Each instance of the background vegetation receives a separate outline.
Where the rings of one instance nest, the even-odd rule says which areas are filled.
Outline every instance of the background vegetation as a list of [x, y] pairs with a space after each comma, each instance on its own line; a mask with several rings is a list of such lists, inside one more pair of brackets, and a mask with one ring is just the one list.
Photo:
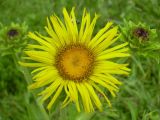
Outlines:
[[[0, 120], [65, 120], [160, 120], [160, 66], [159, 62], [160, 48], [160, 42], [159, 38], [160, 34], [160, 0], [0, 0], [0, 46]], [[111, 20], [115, 22], [115, 24], [119, 25], [123, 36], [121, 41], [132, 41], [135, 46], [138, 44], [136, 40], [142, 38], [136, 38], [132, 39], [132, 26], [143, 27], [149, 31], [149, 36], [146, 40], [145, 38], [144, 43], [139, 43], [140, 47], [133, 48], [131, 45], [131, 51], [132, 57], [127, 60], [130, 64], [132, 71], [129, 77], [119, 77], [124, 84], [120, 87], [120, 91], [116, 98], [110, 98], [114, 107], [108, 108], [107, 104], [104, 104], [104, 112], [95, 112], [90, 114], [78, 113], [75, 110], [74, 105], [69, 105], [67, 108], [60, 110], [57, 106], [53, 112], [48, 115], [43, 111], [43, 107], [39, 104], [33, 95], [27, 89], [27, 83], [24, 78], [28, 73], [23, 74], [21, 68], [17, 67], [17, 63], [13, 55], [20, 55], [23, 47], [28, 41], [26, 35], [28, 31], [37, 31], [44, 32], [44, 27], [46, 23], [46, 17], [55, 13], [62, 18], [61, 12], [63, 7], [66, 7], [69, 11], [74, 6], [76, 7], [78, 21], [81, 21], [81, 14], [84, 6], [93, 16], [95, 12], [101, 15], [101, 16], [96, 25], [96, 30], [104, 26], [106, 22]], [[13, 39], [8, 37], [7, 30], [13, 27], [20, 30], [21, 35]], [[158, 34], [150, 30], [155, 28]], [[135, 25], [129, 23], [131, 20]], [[10, 23], [18, 24], [17, 26]], [[151, 33], [156, 34], [154, 37]], [[9, 40], [10, 42], [3, 42]], [[148, 41], [146, 45], [145, 40]], [[139, 23], [145, 24], [143, 25], [137, 23]], [[17, 42], [11, 42], [16, 40]], [[17, 49], [19, 47], [22, 49]]]

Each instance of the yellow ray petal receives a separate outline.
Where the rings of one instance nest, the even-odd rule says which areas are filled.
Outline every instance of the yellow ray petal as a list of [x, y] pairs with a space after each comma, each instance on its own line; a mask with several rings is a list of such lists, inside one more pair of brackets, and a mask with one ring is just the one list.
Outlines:
[[66, 8], [63, 8], [63, 11], [64, 19], [68, 33], [68, 34], [72, 34], [71, 35], [69, 40], [71, 40], [75, 43], [77, 39], [76, 36], [76, 30], [73, 24], [72, 20], [67, 11]]
[[44, 90], [40, 93], [37, 95], [42, 95], [42, 97], [40, 101], [43, 102], [48, 98], [55, 92], [55, 95], [57, 91], [60, 87], [64, 88], [63, 87], [61, 84], [61, 81], [58, 77], [55, 81], [54, 79], [54, 82]]
[[67, 106], [71, 101], [70, 97], [68, 96], [66, 96], [66, 97], [62, 104], [61, 108], [63, 108]]
[[[114, 51], [118, 52], [116, 51], [120, 52], [125, 52], [129, 51], [129, 48], [124, 48], [123, 47], [127, 46], [128, 44], [128, 42], [121, 44], [111, 48], [105, 50], [100, 53], [99, 56], [102, 55], [112, 52], [116, 52]], [[123, 49], [121, 49], [119, 48], [121, 48]], [[118, 49], [119, 49], [118, 51], [117, 49]], [[120, 51], [119, 50], [122, 50]]]
[[93, 70], [97, 73], [101, 73], [106, 74], [104, 73], [113, 74], [119, 74], [128, 75], [129, 73], [129, 72], [119, 69], [110, 69], [108, 70], [98, 69]]
[[58, 18], [60, 17], [57, 17], [54, 13], [54, 15], [57, 19], [60, 25], [65, 32], [63, 34], [64, 39], [65, 37], [65, 41], [63, 41], [67, 44], [70, 44], [70, 40], [68, 39], [70, 39], [70, 35], [68, 34], [65, 24]]
[[[54, 32], [52, 27], [48, 18], [47, 19], [48, 28], [46, 25], [45, 28], [48, 34], [52, 37], [55, 42], [56, 46], [59, 47], [60, 43], [59, 39], [55, 32]], [[50, 42], [50, 41], [49, 40], [49, 42]], [[56, 45], [56, 43], [57, 43], [57, 44]]]
[[28, 50], [41, 50], [49, 52], [51, 50], [49, 48], [44, 46], [31, 44], [28, 44], [27, 48], [25, 49]]
[[75, 34], [77, 38], [78, 36], [78, 29], [76, 19], [74, 9], [75, 11], [75, 7], [73, 7], [71, 11], [71, 16], [72, 22], [75, 30]]
[[48, 47], [49, 49], [53, 49], [53, 46], [49, 43], [36, 35], [36, 34], [29, 32], [28, 36], [33, 39], [37, 41], [40, 45]]
[[104, 37], [102, 37], [96, 41], [98, 42], [93, 45], [96, 45], [94, 48], [97, 53], [98, 53], [104, 50], [105, 49], [117, 40], [119, 39], [119, 35], [117, 38], [117, 31], [118, 27], [115, 27], [113, 28], [106, 33], [105, 32]]
[[79, 34], [79, 42], [81, 40], [84, 33], [84, 29], [86, 24], [87, 18], [86, 8], [85, 10], [84, 8], [83, 13], [81, 23]]
[[113, 52], [103, 55], [97, 57], [96, 59], [97, 61], [101, 60], [105, 60], [119, 57], [129, 57], [131, 55], [128, 53], [115, 52], [117, 51]]
[[66, 37], [67, 32], [66, 28], [62, 28], [57, 19], [56, 16], [51, 16], [50, 19], [52, 23], [53, 28], [54, 26], [54, 31], [55, 31], [59, 39], [59, 41], [60, 41], [62, 46], [66, 44], [67, 39], [70, 39]]
[[49, 111], [56, 100], [58, 96], [59, 96], [62, 91], [63, 87], [63, 85], [60, 85], [60, 86], [53, 97], [49, 103], [47, 107], [47, 108]]
[[[99, 16], [95, 14], [95, 16], [91, 24], [90, 23], [90, 17], [88, 17], [89, 19], [86, 24], [86, 27], [82, 38], [81, 39], [82, 43], [87, 43], [88, 44], [91, 39], [92, 34], [94, 29], [95, 23], [96, 25], [96, 20], [97, 20]], [[88, 21], [89, 21], [89, 22], [88, 23]]]
[[84, 43], [85, 42], [85, 38], [87, 34], [86, 32], [88, 31], [90, 24], [90, 14], [86, 13], [86, 15], [84, 19], [85, 24], [84, 22], [84, 29], [83, 27], [84, 31], [83, 29], [83, 34], [81, 35], [80, 42]]
[[97, 77], [93, 76], [89, 78], [91, 79], [91, 80], [97, 83], [106, 88], [107, 88], [107, 89], [112, 95], [114, 98], [116, 96], [114, 92], [114, 91], [117, 92], [118, 92], [118, 89], [108, 84], [105, 83], [107, 82], [102, 81], [100, 77]]
[[[103, 34], [110, 28], [113, 23], [112, 22], [108, 22], [105, 27], [100, 30], [90, 42], [89, 45], [92, 49], [93, 48], [98, 45], [101, 41], [100, 42], [102, 36], [103, 39], [104, 38], [106, 38], [104, 37], [108, 35], [109, 34], [105, 35], [107, 34]], [[98, 40], [99, 40], [99, 41], [98, 42]]]
[[118, 71], [120, 71], [117, 73], [122, 72], [125, 74], [129, 74], [127, 73], [131, 70], [125, 66], [128, 66], [128, 64], [119, 64], [109, 61], [101, 61], [101, 62], [97, 64], [94, 70], [94, 73], [104, 73], [104, 71], [107, 72], [108, 70], [108, 73], [112, 73], [112, 71], [115, 71], [113, 70]]
[[117, 79], [111, 75], [106, 73], [102, 74], [98, 73], [100, 74], [94, 74], [99, 76], [102, 77], [106, 78], [105, 79], [110, 81], [111, 82], [115, 84], [120, 85], [123, 83], [121, 82]]
[[118, 89], [117, 85], [115, 85], [115, 83], [111, 80], [113, 79], [109, 79], [105, 76], [107, 75], [101, 74], [97, 74], [93, 75], [97, 77], [98, 78], [99, 78], [107, 84], [110, 85], [118, 90], [119, 88]]
[[53, 70], [51, 71], [45, 72], [47, 73], [43, 76], [36, 78], [35, 82], [36, 80], [39, 84], [40, 85], [44, 83], [44, 84], [48, 82], [46, 81], [50, 82], [48, 81], [52, 82], [55, 78], [59, 77], [58, 76], [56, 69], [54, 72]]
[[93, 82], [92, 83], [92, 84], [97, 91], [102, 95], [103, 95], [103, 96], [107, 102], [110, 108], [112, 106], [110, 100], [108, 98], [100, 88]]
[[28, 63], [19, 61], [18, 63], [23, 66], [28, 67], [40, 67], [47, 66], [43, 63]]
[[34, 82], [36, 83], [34, 83], [30, 85], [29, 85], [28, 89], [34, 89], [42, 87], [47, 85], [54, 81], [54, 80], [58, 78], [58, 76], [53, 74], [50, 72], [46, 75], [48, 76], [44, 76], [39, 79]]
[[90, 100], [90, 96], [86, 87], [82, 84], [77, 84], [77, 87], [82, 99], [83, 103], [84, 110], [87, 112], [91, 112], [94, 111], [94, 110], [91, 99]]
[[69, 81], [71, 82], [68, 82], [68, 86], [71, 99], [72, 100], [76, 103], [77, 110], [80, 111], [80, 108], [78, 98], [78, 92], [76, 87], [76, 83], [72, 82], [74, 81]]
[[38, 79], [46, 75], [49, 71], [53, 73], [54, 75], [57, 74], [58, 74], [58, 72], [56, 68], [52, 66], [48, 66], [42, 71], [41, 71], [34, 75], [32, 79], [38, 81], [36, 80], [40, 80]]
[[102, 61], [97, 61], [96, 68], [99, 69], [119, 69], [123, 67], [125, 67], [129, 64], [119, 64], [111, 61], [105, 60], [100, 60]]
[[49, 37], [44, 36], [37, 32], [35, 32], [39, 37], [46, 41], [50, 44], [52, 44], [50, 45], [54, 47], [50, 47], [50, 51], [53, 51], [54, 52], [56, 47], [59, 47], [60, 45], [59, 41], [58, 43], [59, 39], [57, 37], [58, 40], [53, 39], [55, 38]]
[[54, 58], [50, 53], [42, 51], [35, 51], [31, 50], [33, 51], [24, 51], [30, 58], [31, 59], [35, 61], [44, 63], [49, 65], [53, 65], [54, 61], [53, 63]]
[[89, 92], [90, 95], [95, 104], [100, 111], [102, 111], [102, 105], [100, 101], [93, 88], [90, 84], [91, 83], [84, 83]]
[[[72, 87], [71, 83], [72, 85], [72, 81], [69, 81], [67, 87], [68, 85], [68, 89], [70, 94], [71, 100], [76, 101], [78, 96], [77, 92], [75, 87]], [[74, 82], [73, 84], [75, 85]]]
[[43, 70], [49, 68], [47, 67], [52, 67], [50, 66], [43, 66], [45, 67], [40, 67], [35, 69], [30, 73], [33, 74], [37, 72], [39, 72]]

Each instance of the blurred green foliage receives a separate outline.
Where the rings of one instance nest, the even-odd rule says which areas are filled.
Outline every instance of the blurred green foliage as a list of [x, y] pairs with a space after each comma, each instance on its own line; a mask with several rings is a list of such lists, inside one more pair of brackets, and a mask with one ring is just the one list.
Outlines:
[[[22, 73], [21, 73], [19, 68], [17, 67], [17, 63], [13, 56], [14, 53], [10, 54], [2, 55], [8, 51], [1, 51], [2, 47], [0, 47], [0, 120], [45, 120], [49, 119], [62, 120], [160, 120], [160, 65], [154, 58], [148, 55], [155, 54], [155, 58], [159, 54], [159, 48], [160, 40], [158, 39], [160, 36], [160, 1], [158, 0], [89, 0], [20, 0], [0, 0], [0, 28], [1, 34], [4, 28], [10, 26], [12, 22], [20, 25], [20, 28], [25, 29], [21, 25], [25, 22], [28, 27], [28, 31], [39, 31], [44, 32], [43, 29], [46, 23], [46, 17], [54, 13], [55, 13], [62, 18], [61, 12], [63, 7], [65, 7], [69, 10], [74, 6], [76, 7], [77, 15], [77, 21], [81, 21], [81, 17], [83, 8], [87, 8], [87, 9], [93, 16], [95, 12], [101, 15], [98, 21], [96, 27], [96, 31], [100, 28], [104, 26], [106, 22], [112, 20], [121, 27], [122, 34], [126, 28], [124, 36], [127, 36], [123, 38], [124, 41], [129, 39], [133, 42], [131, 38], [132, 34], [127, 31], [133, 28], [126, 25], [129, 24], [124, 22], [124, 18], [127, 22], [131, 21], [139, 27], [137, 23], [143, 23], [142, 27], [149, 29], [156, 29], [157, 33], [157, 37], [150, 37], [149, 42], [151, 53], [147, 50], [145, 55], [138, 55], [144, 53], [143, 48], [145, 48], [140, 45], [143, 49], [138, 49], [138, 54], [131, 47], [132, 57], [127, 61], [130, 63], [130, 67], [132, 71], [129, 77], [119, 77], [123, 82], [117, 97], [115, 98], [110, 98], [114, 107], [108, 109], [107, 104], [104, 104], [104, 112], [95, 112], [90, 114], [80, 113], [76, 113], [74, 105], [70, 105], [67, 107], [61, 110], [57, 107], [56, 110], [49, 114], [49, 118], [42, 114], [41, 107], [34, 98], [32, 94], [28, 92], [27, 88], [27, 84]], [[0, 41], [4, 41], [5, 37], [0, 36]], [[153, 50], [157, 44], [158, 49]], [[18, 50], [18, 55], [22, 53]], [[134, 43], [136, 46], [137, 44], [135, 41]], [[156, 44], [153, 44], [155, 40]]]

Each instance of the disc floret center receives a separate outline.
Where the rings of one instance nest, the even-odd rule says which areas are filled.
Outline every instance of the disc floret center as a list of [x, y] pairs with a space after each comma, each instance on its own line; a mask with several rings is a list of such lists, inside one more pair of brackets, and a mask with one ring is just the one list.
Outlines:
[[69, 45], [58, 51], [56, 58], [56, 66], [60, 75], [65, 79], [68, 80], [72, 80], [78, 82], [79, 82], [85, 79], [90, 76], [91, 72], [92, 73], [94, 61], [94, 57], [92, 53], [89, 49], [84, 46], [80, 45]]

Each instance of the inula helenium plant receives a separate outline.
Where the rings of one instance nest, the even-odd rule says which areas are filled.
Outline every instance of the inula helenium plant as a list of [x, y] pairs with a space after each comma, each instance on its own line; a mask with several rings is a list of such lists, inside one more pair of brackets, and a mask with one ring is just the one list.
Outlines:
[[130, 70], [127, 66], [129, 64], [122, 64], [114, 62], [118, 58], [126, 57], [130, 56], [127, 42], [121, 44], [115, 45], [115, 42], [119, 39], [118, 26], [114, 27], [112, 22], [109, 22], [93, 36], [94, 27], [99, 16], [96, 13], [92, 21], [90, 14], [84, 9], [80, 26], [77, 25], [76, 20], [75, 13], [73, 7], [69, 14], [65, 8], [63, 10], [64, 21], [59, 19], [55, 14], [47, 18], [47, 25], [45, 28], [49, 36], [44, 36], [36, 32], [34, 33], [30, 32], [28, 36], [37, 42], [37, 44], [29, 44], [25, 51], [26, 56], [22, 62], [20, 62], [21, 65], [33, 68], [35, 69], [32, 71], [33, 77], [33, 84], [29, 85], [29, 89], [43, 88], [39, 94], [42, 102], [46, 101], [48, 98], [49, 102], [46, 108], [51, 109], [57, 98], [63, 94], [65, 97], [61, 104], [62, 108], [73, 102], [80, 113], [83, 108], [85, 112], [93, 112], [97, 107], [101, 112], [103, 109], [103, 107], [100, 96], [103, 96], [110, 107], [111, 103], [106, 92], [107, 90], [114, 97], [119, 90], [118, 86], [122, 83], [113, 75], [118, 74], [122, 74], [127, 75]]

